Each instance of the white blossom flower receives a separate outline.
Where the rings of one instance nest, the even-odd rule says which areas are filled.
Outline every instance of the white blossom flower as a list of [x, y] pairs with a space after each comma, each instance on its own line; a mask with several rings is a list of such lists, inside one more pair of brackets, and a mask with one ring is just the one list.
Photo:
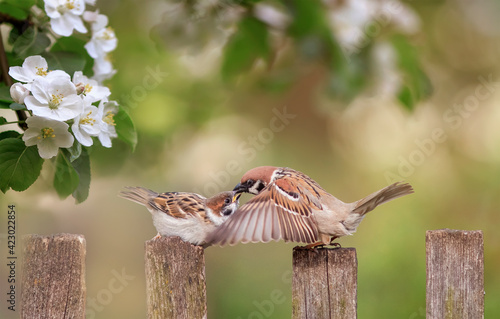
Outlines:
[[329, 12], [330, 24], [336, 39], [347, 54], [357, 53], [368, 44], [368, 42], [379, 36], [382, 28], [386, 26], [391, 25], [399, 31], [408, 34], [415, 33], [420, 27], [420, 21], [417, 14], [409, 7], [397, 0], [381, 0], [377, 1], [365, 0], [348, 0], [344, 1], [328, 0], [323, 0], [330, 8]]
[[70, 36], [74, 29], [82, 33], [86, 33], [87, 31], [81, 19], [81, 16], [85, 10], [85, 0], [45, 0], [45, 10], [47, 14], [51, 19], [50, 23], [53, 30], [56, 34], [63, 36]]
[[106, 56], [98, 58], [94, 60], [93, 70], [94, 74], [91, 78], [97, 80], [99, 83], [112, 77], [116, 72], [110, 60], [109, 55], [106, 55]]
[[68, 79], [71, 77], [65, 72], [60, 70], [48, 71], [48, 65], [45, 59], [39, 55], [27, 57], [21, 66], [14, 66], [9, 68], [9, 75], [16, 80], [22, 82], [27, 83], [23, 85], [29, 90], [31, 90], [31, 84], [34, 80], [38, 78], [51, 77], [65, 77]]
[[63, 122], [53, 120], [42, 117], [34, 116], [28, 118], [26, 121], [28, 128], [24, 133], [22, 138], [26, 145], [27, 146], [37, 145], [40, 157], [46, 159], [54, 157], [57, 153], [59, 148], [67, 148], [73, 146], [74, 138], [68, 130], [69, 125]]
[[287, 15], [276, 8], [268, 4], [258, 3], [254, 7], [254, 14], [256, 18], [273, 27], [279, 30], [283, 30], [290, 24], [290, 19]]
[[72, 126], [72, 131], [76, 139], [83, 145], [88, 147], [93, 144], [92, 136], [99, 136], [101, 124], [100, 126], [99, 112], [96, 106], [89, 104], [84, 108], [83, 113], [76, 117]]
[[16, 80], [21, 82], [28, 83], [33, 82], [35, 78], [40, 77], [45, 77], [48, 73], [48, 65], [45, 59], [39, 55], [31, 56], [26, 58], [21, 66], [14, 66], [9, 68], [9, 75]]
[[114, 117], [118, 112], [118, 105], [116, 101], [111, 101], [101, 100], [99, 107], [99, 112], [100, 132], [98, 138], [101, 143], [104, 147], [110, 148], [112, 145], [111, 138], [115, 138], [118, 136], [116, 132]]
[[63, 121], [75, 118], [77, 116], [83, 111], [83, 100], [77, 94], [75, 85], [70, 80], [65, 77], [51, 76], [53, 77], [42, 78], [36, 79], [32, 84], [31, 91], [33, 95], [25, 98], [25, 104], [28, 110], [32, 111], [34, 115], [41, 116], [56, 120]]
[[90, 23], [92, 31], [98, 31], [105, 28], [107, 26], [108, 22], [108, 17], [105, 15], [99, 13], [99, 9], [94, 12], [90, 11], [85, 11], [83, 14], [83, 20]]
[[90, 79], [86, 76], [80, 71], [76, 71], [73, 76], [73, 82], [75, 85], [77, 90], [77, 94], [81, 94], [84, 101], [92, 103], [103, 99], [108, 97], [111, 93], [108, 87], [99, 85], [96, 80]]
[[10, 88], [10, 94], [12, 98], [15, 103], [22, 104], [24, 103], [24, 99], [29, 95], [30, 91], [24, 86], [20, 83], [14, 83]]
[[104, 28], [104, 27], [99, 30], [93, 32], [91, 39], [88, 43], [84, 46], [87, 51], [91, 57], [95, 59], [103, 57], [108, 53], [116, 49], [117, 45], [117, 39], [114, 30], [109, 26]]

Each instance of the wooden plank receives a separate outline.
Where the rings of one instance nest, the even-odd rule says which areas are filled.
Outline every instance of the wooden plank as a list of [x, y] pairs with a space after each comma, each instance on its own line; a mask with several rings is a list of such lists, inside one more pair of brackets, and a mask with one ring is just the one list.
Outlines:
[[484, 270], [483, 237], [482, 231], [466, 231], [443, 229], [443, 230], [426, 231], [426, 254], [427, 278], [426, 289], [427, 319], [478, 318], [484, 318]]
[[55, 234], [50, 236], [30, 235], [24, 236], [24, 268], [22, 280], [22, 295], [21, 318], [85, 318], [85, 301], [86, 296], [85, 271], [86, 242], [83, 235], [67, 234]]
[[206, 298], [205, 265], [203, 248], [183, 241], [177, 237], [164, 237], [147, 241], [145, 245], [145, 254], [147, 294], [147, 312], [148, 318], [161, 318], [194, 319], [207, 317]]
[[292, 318], [296, 319], [303, 318], [329, 318], [334, 319], [345, 318], [352, 319], [357, 317], [357, 263], [356, 250], [352, 248], [324, 248], [315, 250], [294, 249], [293, 256], [293, 276], [292, 299]]

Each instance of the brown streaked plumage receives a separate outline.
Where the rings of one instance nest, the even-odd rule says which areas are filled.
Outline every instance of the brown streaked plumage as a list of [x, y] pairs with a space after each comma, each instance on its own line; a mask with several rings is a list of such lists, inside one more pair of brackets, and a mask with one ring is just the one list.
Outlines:
[[339, 237], [353, 234], [366, 214], [377, 206], [399, 197], [413, 193], [413, 188], [409, 184], [399, 182], [386, 187], [358, 201], [351, 203], [345, 203], [328, 193], [317, 183], [305, 174], [289, 168], [281, 168], [269, 166], [264, 166], [251, 169], [243, 175], [241, 182], [233, 189], [238, 193], [247, 192], [257, 195], [241, 207], [220, 227], [209, 236], [207, 240], [210, 244], [233, 245], [239, 242], [265, 242], [282, 240], [312, 244], [305, 247], [311, 248], [319, 245], [332, 244], [333, 240]]
[[140, 187], [127, 187], [127, 191], [120, 192], [121, 197], [133, 201], [146, 207], [152, 214], [154, 225], [158, 232], [157, 237], [162, 236], [178, 236], [183, 240], [198, 245], [204, 245], [208, 234], [212, 232], [226, 220], [237, 208], [239, 195], [234, 191], [223, 192], [209, 198], [194, 193], [178, 192], [168, 192], [160, 194], [151, 190]]

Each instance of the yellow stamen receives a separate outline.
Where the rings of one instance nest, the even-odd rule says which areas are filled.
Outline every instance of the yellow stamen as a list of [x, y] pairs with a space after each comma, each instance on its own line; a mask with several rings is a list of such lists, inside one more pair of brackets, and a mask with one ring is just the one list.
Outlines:
[[115, 114], [110, 111], [109, 110], [106, 114], [106, 115], [103, 119], [103, 121], [110, 125], [116, 126], [114, 125], [116, 125], [114, 120], [114, 116]]
[[41, 137], [39, 136], [38, 135], [38, 139], [43, 138], [45, 138], [44, 139], [49, 137], [53, 138], [55, 137], [54, 130], [54, 129], [53, 129], [49, 127], [41, 129], [42, 135], [41, 133]]
[[59, 95], [52, 94], [51, 97], [51, 99], [48, 104], [50, 109], [52, 110], [57, 109], [60, 104], [62, 101], [64, 97], [62, 94], [57, 94]]
[[85, 118], [81, 118], [80, 120], [80, 124], [82, 125], [89, 124], [93, 126], [95, 124], [96, 120], [91, 118], [90, 117], [91, 113], [92, 115], [92, 110], [91, 112], [89, 112]]
[[66, 4], [65, 5], [68, 10], [74, 9], [75, 7], [74, 0], [67, 0]]
[[84, 88], [84, 89], [83, 93], [86, 94], [87, 94], [91, 91], [93, 87], [89, 84], [86, 84]]
[[57, 6], [57, 10], [60, 14], [64, 14], [68, 11], [69, 11], [78, 7], [78, 6], [79, 5], [75, 4], [75, 0], [67, 0], [66, 3]]
[[36, 74], [40, 76], [46, 76], [48, 72], [47, 73], [47, 69], [39, 67], [36, 67], [37, 70]]
[[110, 40], [115, 38], [114, 33], [114, 31], [112, 27], [107, 27], [105, 32], [102, 34], [101, 39], [106, 40]]

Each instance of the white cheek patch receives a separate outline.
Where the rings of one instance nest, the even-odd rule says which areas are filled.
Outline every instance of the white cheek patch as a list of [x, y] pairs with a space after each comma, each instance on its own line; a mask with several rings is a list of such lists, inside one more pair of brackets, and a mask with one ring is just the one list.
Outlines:
[[220, 226], [229, 216], [223, 216], [225, 215], [220, 216], [216, 215], [211, 209], [207, 207], [205, 211], [209, 220], [216, 226]]
[[[249, 189], [249, 193], [257, 195], [258, 194], [259, 194], [261, 189], [258, 188], [261, 188], [262, 182], [259, 180], [257, 180]], [[264, 188], [263, 186], [262, 188]]]

